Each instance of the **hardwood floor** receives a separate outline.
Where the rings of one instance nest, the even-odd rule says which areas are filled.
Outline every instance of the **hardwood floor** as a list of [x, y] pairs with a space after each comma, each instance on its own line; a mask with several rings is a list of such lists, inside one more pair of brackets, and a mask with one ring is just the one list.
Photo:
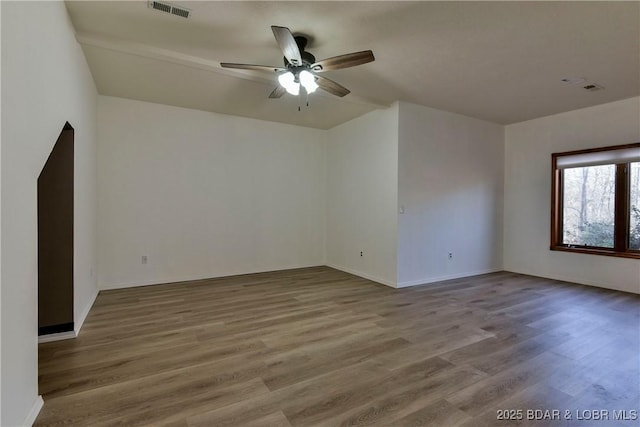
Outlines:
[[[295, 426], [375, 425], [380, 426], [500, 426], [513, 425], [638, 426], [640, 413], [640, 296], [510, 273], [498, 273], [403, 289], [393, 289], [325, 267], [100, 292], [78, 339], [40, 345], [40, 391], [46, 401], [35, 425], [58, 425]], [[527, 410], [560, 410], [560, 420], [528, 420]], [[500, 410], [513, 410], [504, 421], [496, 419]], [[598, 415], [605, 420], [588, 420]]]

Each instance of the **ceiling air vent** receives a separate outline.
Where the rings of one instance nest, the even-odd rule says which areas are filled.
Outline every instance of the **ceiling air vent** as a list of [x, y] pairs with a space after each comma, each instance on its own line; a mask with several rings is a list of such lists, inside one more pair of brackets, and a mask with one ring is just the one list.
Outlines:
[[605, 88], [595, 83], [591, 83], [584, 86], [583, 87], [584, 89], [592, 92], [604, 89]]
[[148, 3], [148, 7], [162, 12], [178, 16], [185, 18], [189, 18], [191, 11], [188, 9], [165, 2], [150, 0]]
[[586, 82], [586, 79], [582, 77], [570, 77], [566, 78], [563, 78], [561, 81], [566, 84], [571, 85], [575, 85], [582, 84]]

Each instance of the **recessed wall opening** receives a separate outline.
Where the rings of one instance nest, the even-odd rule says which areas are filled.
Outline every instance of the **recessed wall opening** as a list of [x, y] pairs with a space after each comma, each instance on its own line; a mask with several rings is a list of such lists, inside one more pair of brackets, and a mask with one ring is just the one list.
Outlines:
[[74, 222], [74, 128], [67, 122], [64, 126], [37, 180], [38, 274], [38, 336], [74, 331], [74, 309], [73, 304], [74, 280], [73, 276], [74, 262], [73, 228]]

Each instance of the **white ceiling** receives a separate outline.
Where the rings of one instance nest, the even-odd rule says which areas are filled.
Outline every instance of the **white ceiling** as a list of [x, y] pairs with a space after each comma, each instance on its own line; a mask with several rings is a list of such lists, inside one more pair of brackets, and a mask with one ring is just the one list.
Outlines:
[[[208, 2], [172, 1], [193, 11], [189, 20], [148, 9], [146, 1], [67, 1], [67, 6], [99, 91], [103, 94], [312, 127], [329, 128], [372, 110], [401, 100], [506, 124], [640, 95], [640, 2], [305, 2]], [[376, 56], [376, 62], [324, 74], [353, 91], [343, 99], [317, 93], [310, 95], [310, 107], [298, 112], [299, 99], [286, 94], [282, 99], [266, 99], [276, 84], [275, 76], [221, 69], [218, 62], [233, 62], [282, 66], [282, 57], [269, 26], [284, 26], [311, 37], [307, 50], [319, 59], [371, 48]], [[583, 77], [606, 88], [593, 93], [561, 82], [564, 77]]]

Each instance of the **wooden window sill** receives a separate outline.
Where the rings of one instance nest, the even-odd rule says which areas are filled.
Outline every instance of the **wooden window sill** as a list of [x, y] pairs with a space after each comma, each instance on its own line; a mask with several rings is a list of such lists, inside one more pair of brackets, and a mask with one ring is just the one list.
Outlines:
[[558, 251], [578, 253], [616, 257], [621, 258], [640, 259], [640, 251], [617, 252], [613, 250], [590, 248], [575, 246], [576, 247], [562, 246], [551, 246], [550, 249], [554, 251]]

